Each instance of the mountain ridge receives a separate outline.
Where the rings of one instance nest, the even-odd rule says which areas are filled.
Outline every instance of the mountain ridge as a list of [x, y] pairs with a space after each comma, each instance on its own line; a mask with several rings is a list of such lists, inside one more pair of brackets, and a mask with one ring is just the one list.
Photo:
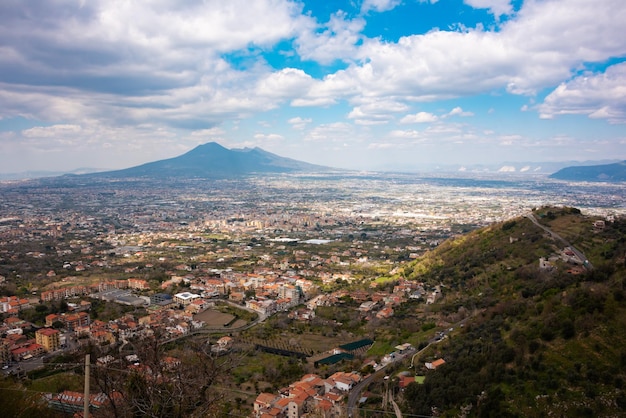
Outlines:
[[576, 181], [618, 182], [626, 181], [626, 160], [615, 163], [599, 165], [583, 166], [574, 166], [566, 167], [550, 175], [550, 178], [561, 180]]
[[93, 178], [112, 177], [116, 178], [129, 177], [158, 178], [233, 178], [256, 174], [273, 174], [301, 172], [315, 172], [337, 170], [332, 168], [308, 163], [280, 156], [258, 148], [228, 149], [215, 142], [210, 142], [198, 146], [179, 156], [167, 159], [159, 160], [124, 169], [86, 174], [82, 175]]
[[[566, 416], [623, 416], [626, 411], [626, 393], [623, 388], [626, 377], [626, 295], [623, 283], [626, 219], [622, 217], [611, 220], [584, 215], [576, 208], [545, 207], [534, 210], [532, 214], [540, 224], [564, 239], [568, 244], [530, 222], [530, 217], [521, 217], [494, 224], [447, 241], [404, 268], [400, 276], [423, 282], [426, 287], [443, 289], [443, 299], [438, 304], [439, 319], [451, 324], [467, 317], [466, 325], [421, 354], [420, 359], [444, 358], [446, 364], [435, 372], [426, 370], [424, 384], [410, 384], [403, 393], [403, 410], [418, 415], [431, 415], [432, 410], [444, 411], [441, 416], [457, 416], [466, 408], [472, 408], [472, 416], [524, 417], [531, 416]], [[567, 245], [582, 249], [593, 263], [594, 269], [587, 269], [582, 261], [575, 258]]]

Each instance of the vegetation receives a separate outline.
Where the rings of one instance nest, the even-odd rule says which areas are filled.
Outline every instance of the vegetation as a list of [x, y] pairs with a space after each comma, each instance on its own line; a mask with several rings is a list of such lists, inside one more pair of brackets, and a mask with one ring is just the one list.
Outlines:
[[546, 227], [585, 251], [594, 268], [589, 271], [555, 259], [553, 269], [539, 269], [538, 257], [548, 258], [562, 250], [564, 245], [523, 218], [470, 233], [461, 239], [445, 243], [406, 269], [405, 273], [416, 280], [442, 284], [451, 290], [441, 305], [442, 312], [453, 311], [459, 306], [472, 307], [476, 313], [462, 330], [438, 344], [437, 350], [447, 363], [434, 371], [428, 371], [424, 385], [410, 384], [404, 393], [403, 409], [413, 414], [430, 415], [435, 411], [442, 416], [458, 416], [461, 412], [483, 417], [534, 416], [619, 416], [626, 413], [626, 393], [623, 388], [626, 377], [626, 309], [624, 286], [626, 243], [626, 220], [619, 219], [603, 228], [593, 228], [593, 219], [582, 216], [575, 208], [542, 208], [534, 214]]
[[[423, 384], [411, 383], [396, 399], [406, 415], [500, 417], [557, 416], [622, 416], [626, 414], [626, 315], [626, 219], [619, 218], [594, 228], [596, 218], [582, 215], [577, 208], [548, 208], [532, 211], [538, 222], [561, 238], [551, 235], [527, 218], [517, 218], [469, 232], [447, 241], [390, 274], [380, 262], [350, 271], [354, 281], [339, 279], [328, 283], [328, 290], [346, 291], [335, 306], [318, 306], [315, 318], [307, 322], [294, 321], [282, 312], [235, 336], [235, 349], [221, 357], [211, 352], [205, 341], [190, 339], [161, 346], [150, 340], [128, 344], [140, 357], [140, 368], [129, 368], [120, 355], [106, 367], [94, 365], [92, 390], [126, 394], [122, 397], [112, 396], [112, 416], [223, 416], [234, 411], [245, 416], [259, 391], [274, 392], [309, 372], [326, 377], [336, 370], [372, 370], [362, 366], [365, 358], [379, 359], [406, 341], [425, 349], [416, 360], [416, 373], [427, 375]], [[1, 381], [0, 408], [11, 416], [43, 416], [35, 393], [80, 387], [81, 367], [72, 370], [51, 368], [64, 363], [80, 363], [81, 359], [53, 359], [49, 372], [31, 376], [24, 382]], [[360, 312], [355, 290], [391, 290], [402, 279], [420, 282], [427, 291], [440, 287], [443, 297], [432, 305], [411, 299], [395, 307], [392, 319], [367, 318]], [[376, 341], [369, 351], [348, 362], [314, 368], [312, 357], [323, 356], [329, 348], [365, 337]], [[115, 318], [132, 308], [96, 301], [92, 303], [92, 317], [104, 320]], [[26, 313], [32, 321], [39, 324], [48, 313], [61, 312], [68, 307], [57, 304], [39, 304]], [[253, 313], [221, 304], [217, 308], [249, 323], [257, 318]], [[298, 352], [309, 356], [308, 360], [256, 351], [256, 344], [278, 350]], [[584, 252], [590, 264], [575, 263], [564, 251], [569, 244]], [[368, 408], [379, 409], [381, 387], [372, 386]], [[438, 358], [444, 358], [446, 363], [433, 371], [420, 365]], [[441, 342], [429, 343], [437, 332], [455, 327]], [[166, 356], [181, 360], [181, 367], [167, 368]], [[369, 228], [360, 238], [365, 245], [376, 230]], [[88, 347], [95, 360], [104, 347]], [[21, 404], [4, 395], [15, 392]], [[354, 237], [334, 244], [338, 246], [354, 242]], [[286, 257], [297, 257], [292, 250], [284, 252]], [[539, 258], [549, 261], [540, 269]]]

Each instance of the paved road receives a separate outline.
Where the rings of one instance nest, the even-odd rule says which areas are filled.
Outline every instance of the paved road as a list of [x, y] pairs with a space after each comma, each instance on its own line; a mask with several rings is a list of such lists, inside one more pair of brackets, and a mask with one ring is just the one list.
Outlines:
[[569, 247], [576, 257], [579, 259], [583, 266], [585, 268], [589, 271], [593, 270], [593, 267], [584, 254], [573, 246], [566, 240], [558, 234], [554, 232], [547, 227], [539, 223], [533, 214], [527, 214], [526, 217], [530, 220], [537, 226], [546, 231], [549, 235], [555, 239], [560, 241], [565, 247]]
[[[406, 358], [411, 358], [411, 365], [412, 367], [414, 358], [432, 345], [438, 343], [443, 340], [457, 327], [463, 327], [466, 322], [472, 317], [470, 315], [462, 320], [455, 323], [452, 327], [439, 332], [427, 341], [428, 343], [425, 347], [418, 351], [415, 349], [408, 350], [405, 354], [398, 356], [391, 362], [385, 365], [352, 388], [348, 396], [347, 410], [348, 416], [350, 418], [356, 417], [356, 407], [357, 401], [361, 398], [361, 394], [369, 384], [375, 380], [384, 376], [386, 367]], [[392, 400], [392, 404], [397, 417], [401, 417], [402, 416], [398, 406]]]
[[369, 384], [375, 380], [385, 376], [385, 370], [388, 366], [404, 359], [408, 357], [412, 357], [415, 353], [415, 349], [410, 349], [406, 353], [396, 356], [391, 362], [384, 365], [379, 369], [360, 382], [354, 387], [351, 390], [348, 397], [348, 403], [347, 407], [348, 417], [353, 417], [355, 412], [355, 407], [361, 396], [361, 394]]

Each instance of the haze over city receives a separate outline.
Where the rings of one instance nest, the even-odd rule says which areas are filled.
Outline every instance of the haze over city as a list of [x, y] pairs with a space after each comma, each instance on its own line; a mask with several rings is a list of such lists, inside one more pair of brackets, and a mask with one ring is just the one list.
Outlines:
[[0, 6], [0, 171], [67, 170], [83, 167], [117, 169], [178, 155], [211, 140], [229, 148], [258, 147], [283, 156], [317, 164], [350, 169], [418, 169], [427, 164], [481, 164], [514, 161], [584, 161], [625, 158], [626, 84], [626, 39], [623, 35], [626, 5], [622, 0], [557, 0], [543, 1], [471, 0], [385, 0], [339, 1], [236, 0], [227, 2], [5, 1]]

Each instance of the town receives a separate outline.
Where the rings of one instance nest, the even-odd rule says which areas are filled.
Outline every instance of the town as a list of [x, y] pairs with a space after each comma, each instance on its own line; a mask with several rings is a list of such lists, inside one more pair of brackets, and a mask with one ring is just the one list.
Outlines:
[[[252, 417], [298, 417], [315, 410], [327, 416], [343, 416], [355, 407], [348, 399], [356, 386], [385, 376], [385, 367], [415, 356], [418, 352], [453, 333], [473, 313], [460, 311], [444, 319], [432, 309], [447, 291], [438, 284], [400, 279], [388, 281], [403, 266], [449, 238], [485, 225], [527, 213], [533, 208], [556, 199], [563, 205], [584, 197], [586, 211], [610, 218], [622, 213], [623, 185], [588, 185], [563, 194], [564, 183], [465, 181], [450, 179], [420, 179], [397, 175], [390, 179], [371, 175], [361, 178], [286, 176], [252, 178], [246, 182], [216, 181], [208, 187], [193, 179], [164, 185], [136, 182], [82, 184], [79, 179], [3, 183], [0, 207], [0, 307], [2, 314], [0, 360], [5, 375], [18, 379], [33, 379], [37, 372], [51, 367], [70, 371], [80, 359], [65, 360], [88, 350], [98, 354], [95, 365], [140, 370], [155, 377], [156, 370], [144, 370], [138, 341], [156, 339], [162, 347], [172, 347], [167, 357], [167, 370], [178, 367], [177, 344], [186, 341], [205, 341], [211, 354], [222, 358], [253, 352], [279, 359], [270, 365], [282, 369], [284, 360], [294, 369], [272, 383], [268, 369], [255, 373], [245, 359], [223, 384], [241, 394], [227, 401]], [[83, 410], [82, 393], [67, 390], [45, 395], [50, 408], [68, 413]], [[405, 317], [406, 306], [413, 306], [412, 326], [402, 322], [406, 332], [386, 325]], [[433, 357], [422, 361], [423, 372], [435, 369], [446, 361]], [[97, 409], [112, 400], [93, 393], [92, 408]], [[395, 382], [400, 388], [417, 379], [412, 375]], [[410, 331], [421, 332], [419, 338], [409, 337]]]

